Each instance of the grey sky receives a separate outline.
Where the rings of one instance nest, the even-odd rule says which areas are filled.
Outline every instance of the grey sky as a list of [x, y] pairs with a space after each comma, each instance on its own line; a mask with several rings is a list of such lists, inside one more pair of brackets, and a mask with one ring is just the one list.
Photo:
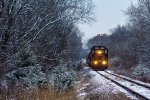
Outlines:
[[125, 11], [130, 5], [132, 1], [134, 5], [135, 4], [136, 4], [138, 0], [93, 0], [95, 5], [96, 6], [94, 11], [96, 19], [96, 21], [91, 23], [90, 25], [88, 24], [83, 24], [79, 25], [80, 30], [84, 33], [84, 37], [83, 39], [84, 41], [92, 37], [97, 35], [98, 34], [106, 33], [108, 34], [110, 29], [114, 28], [115, 27], [119, 24], [121, 25], [125, 24], [126, 20], [127, 22], [127, 16], [122, 12]]

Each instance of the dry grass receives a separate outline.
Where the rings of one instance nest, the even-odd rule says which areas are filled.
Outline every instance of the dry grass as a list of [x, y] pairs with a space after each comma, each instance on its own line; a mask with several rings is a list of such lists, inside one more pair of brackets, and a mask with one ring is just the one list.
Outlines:
[[12, 100], [10, 99], [15, 100], [76, 100], [76, 94], [74, 90], [75, 89], [72, 89], [61, 92], [53, 88], [41, 89], [26, 89], [20, 88], [12, 89], [8, 88], [10, 89], [6, 91], [7, 90], [3, 90], [3, 92], [0, 92], [0, 100]]
[[[77, 99], [77, 95], [76, 97], [77, 94], [76, 91], [72, 90], [67, 90], [63, 92], [59, 92], [55, 89], [50, 88], [46, 89], [31, 89], [33, 90], [27, 89], [18, 89], [20, 88], [16, 89], [15, 91], [11, 90], [5, 94], [0, 94], [0, 100], [79, 100], [79, 96]], [[118, 94], [88, 94], [84, 99], [85, 100], [131, 100], [125, 96], [125, 95], [121, 93], [116, 93]], [[81, 100], [83, 99], [84, 98], [81, 98]], [[86, 92], [88, 92], [87, 90]]]
[[130, 98], [126, 98], [128, 97], [126, 96], [122, 93], [112, 94], [108, 93], [110, 94], [93, 94], [95, 95], [90, 94], [87, 96], [88, 97], [84, 99], [86, 100], [132, 100]]

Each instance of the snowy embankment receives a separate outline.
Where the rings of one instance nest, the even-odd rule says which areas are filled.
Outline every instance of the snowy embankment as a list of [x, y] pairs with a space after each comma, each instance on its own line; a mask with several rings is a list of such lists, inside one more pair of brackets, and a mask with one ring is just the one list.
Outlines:
[[126, 87], [139, 94], [142, 96], [146, 97], [148, 100], [150, 99], [150, 90], [149, 89], [142, 86], [136, 84], [123, 79], [109, 74], [105, 72], [100, 72], [100, 71], [98, 72], [108, 77], [109, 78], [114, 80], [118, 83]]
[[114, 83], [113, 83], [109, 80], [108, 80], [105, 78], [101, 76], [96, 72], [94, 71], [89, 72], [95, 75], [92, 80], [94, 80], [92, 81], [98, 84], [102, 84], [101, 85], [100, 87], [95, 89], [95, 91], [100, 92], [110, 93], [114, 92], [112, 93], [117, 93], [122, 92], [123, 93], [128, 97], [132, 99], [137, 99], [137, 98], [127, 91], [121, 87], [117, 85]]
[[150, 88], [150, 84], [148, 83], [147, 83], [137, 80], [131, 78], [126, 76], [115, 74], [113, 71], [107, 70], [107, 72], [113, 74], [117, 76], [125, 79], [129, 81], [132, 81], [145, 86]]
[[[83, 98], [87, 96], [89, 94], [106, 94], [104, 95], [115, 94], [121, 93], [123, 94], [128, 98], [134, 100], [132, 99], [137, 100], [139, 99], [137, 98], [127, 91], [121, 87], [116, 85], [116, 84], [111, 82], [111, 81], [107, 79], [102, 76], [101, 76], [96, 72], [90, 69], [89, 68], [90, 72], [89, 70], [88, 74], [92, 75], [92, 78], [91, 78], [89, 83], [83, 84], [82, 83], [82, 88], [81, 88], [77, 91], [80, 92], [78, 96], [81, 98], [81, 97]], [[89, 90], [91, 91], [86, 91]]]

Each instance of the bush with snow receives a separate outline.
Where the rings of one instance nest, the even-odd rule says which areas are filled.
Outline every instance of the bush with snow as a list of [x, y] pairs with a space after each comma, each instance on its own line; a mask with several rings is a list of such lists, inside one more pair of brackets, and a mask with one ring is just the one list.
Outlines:
[[6, 78], [9, 80], [11, 80], [17, 83], [18, 82], [22, 83], [24, 86], [33, 87], [44, 87], [44, 88], [48, 86], [52, 86], [62, 90], [65, 89], [73, 87], [74, 83], [75, 83], [76, 75], [74, 69], [75, 66], [75, 69], [78, 68], [79, 64], [78, 61], [75, 65], [75, 63], [66, 63], [60, 64], [47, 73], [47, 74], [42, 71], [43, 67], [37, 64], [34, 66], [22, 67], [7, 74], [6, 73]]
[[57, 66], [55, 66], [52, 70], [45, 73], [43, 70], [44, 68], [38, 64], [37, 63], [36, 58], [33, 54], [33, 52], [26, 47], [24, 47], [19, 54], [18, 61], [16, 64], [17, 68], [17, 69], [5, 75], [8, 80], [11, 80], [16, 83], [19, 82], [25, 86], [32, 87], [42, 87], [53, 86], [60, 89], [65, 89], [73, 86], [75, 79], [75, 72], [73, 72], [81, 69], [81, 67], [80, 62], [70, 61], [66, 62], [68, 63], [62, 62]]
[[79, 61], [75, 61], [71, 63], [73, 64], [71, 66], [74, 68], [72, 69], [78, 71], [82, 69], [81, 64], [81, 62]]
[[50, 72], [49, 77], [50, 75], [49, 79], [50, 77], [52, 82], [53, 79], [53, 83], [54, 87], [58, 88], [59, 89], [64, 89], [69, 88], [73, 86], [75, 81], [75, 72], [73, 70], [69, 69], [68, 68], [68, 67], [72, 67], [73, 66], [69, 66], [66, 64], [59, 64], [61, 65], [57, 66], [51, 71]]
[[121, 58], [117, 56], [113, 57], [115, 58], [111, 58], [109, 64], [112, 66], [117, 67], [121, 67]]
[[46, 85], [46, 86], [48, 85], [48, 81], [46, 77], [46, 74], [42, 71], [43, 67], [38, 64], [37, 63], [36, 58], [31, 50], [27, 47], [22, 47], [22, 48], [18, 54], [17, 62], [15, 64], [17, 67], [17, 69], [12, 71], [13, 72], [8, 72], [10, 73], [6, 74], [6, 78], [9, 80], [11, 80], [17, 83], [18, 82], [19, 82], [26, 86], [31, 87], [39, 87], [43, 86], [42, 87]]
[[16, 65], [18, 68], [23, 67], [33, 66], [37, 63], [36, 58], [33, 52], [33, 51], [30, 50], [29, 47], [22, 47], [22, 49], [20, 50], [16, 64]]
[[30, 66], [21, 68], [18, 68], [18, 69], [11, 72], [7, 74], [6, 73], [6, 77], [8, 80], [12, 80], [17, 82], [18, 81], [19, 81], [26, 86], [32, 87], [32, 86], [36, 87], [40, 86], [44, 86], [47, 85], [48, 82], [46, 78], [46, 74], [42, 72], [42, 67], [38, 65], [34, 66]]
[[148, 50], [147, 46], [146, 46], [142, 48], [143, 52], [143, 56], [142, 54], [139, 61], [139, 65], [134, 69], [133, 74], [135, 76], [139, 78], [140, 76], [140, 80], [141, 79], [145, 81], [150, 81], [150, 61], [149, 48]]
[[150, 69], [149, 69], [143, 64], [139, 64], [134, 70], [132, 74], [133, 74], [133, 76], [137, 77], [139, 79], [144, 80], [142, 79], [146, 80], [150, 80]]

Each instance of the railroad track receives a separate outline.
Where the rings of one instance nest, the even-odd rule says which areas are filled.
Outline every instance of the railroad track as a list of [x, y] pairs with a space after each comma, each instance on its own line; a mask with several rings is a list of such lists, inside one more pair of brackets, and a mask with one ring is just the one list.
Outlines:
[[121, 75], [118, 75], [114, 73], [106, 71], [97, 71], [97, 73], [106, 78], [114, 83], [130, 92], [140, 98], [143, 98], [145, 100], [150, 100], [150, 84], [135, 80], [132, 79]]
[[117, 77], [123, 78], [123, 79], [131, 82], [137, 84], [146, 88], [150, 89], [150, 84], [139, 81], [125, 76], [116, 74], [108, 71], [105, 71], [106, 73], [111, 74]]

